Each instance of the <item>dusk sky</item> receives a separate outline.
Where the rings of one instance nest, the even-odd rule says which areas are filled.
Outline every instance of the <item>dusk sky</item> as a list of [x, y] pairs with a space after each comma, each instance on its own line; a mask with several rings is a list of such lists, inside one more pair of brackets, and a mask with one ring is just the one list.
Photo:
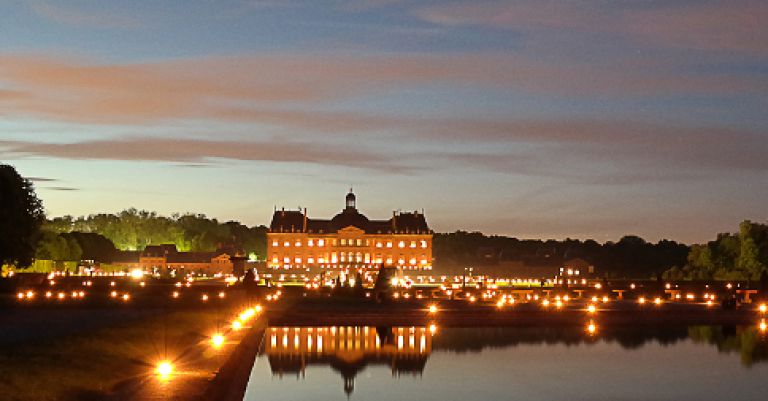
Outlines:
[[524, 238], [594, 238], [603, 242], [634, 233], [654, 242], [662, 237], [691, 243], [713, 239], [718, 232], [737, 230], [741, 219], [768, 220], [768, 0], [445, 1], [197, 0], [0, 0], [0, 162], [10, 164], [34, 181], [49, 216], [116, 212], [131, 206], [163, 213], [198, 212], [223, 220], [235, 219], [250, 225], [268, 224], [274, 207], [306, 207], [313, 218], [328, 218], [342, 209], [345, 193], [353, 185], [361, 211], [371, 218], [388, 218], [394, 209], [423, 210], [434, 231], [475, 230]]

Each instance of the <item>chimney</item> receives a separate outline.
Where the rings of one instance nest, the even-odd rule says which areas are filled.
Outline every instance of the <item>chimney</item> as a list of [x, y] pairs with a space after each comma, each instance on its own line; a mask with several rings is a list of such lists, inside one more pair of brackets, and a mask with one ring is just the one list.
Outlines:
[[303, 215], [303, 230], [301, 231], [306, 232], [307, 230], [307, 210], [308, 209], [304, 208]]

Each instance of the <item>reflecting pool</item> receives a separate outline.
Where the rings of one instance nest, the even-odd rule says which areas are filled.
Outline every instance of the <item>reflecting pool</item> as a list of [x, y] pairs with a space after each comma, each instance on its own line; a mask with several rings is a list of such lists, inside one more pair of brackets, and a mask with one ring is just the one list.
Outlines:
[[698, 400], [765, 400], [768, 392], [768, 338], [759, 327], [724, 327], [720, 326], [604, 328], [591, 321], [583, 327], [511, 328], [372, 327], [273, 327], [266, 328], [261, 351], [252, 370], [245, 400], [419, 400]]

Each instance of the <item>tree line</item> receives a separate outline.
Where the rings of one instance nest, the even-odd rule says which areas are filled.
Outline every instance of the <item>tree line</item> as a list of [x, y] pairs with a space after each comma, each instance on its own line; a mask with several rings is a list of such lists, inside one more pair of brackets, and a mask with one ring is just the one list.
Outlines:
[[671, 279], [707, 279], [730, 280], [756, 280], [768, 273], [768, 225], [745, 220], [740, 224], [738, 233], [720, 233], [716, 239], [704, 244], [692, 245], [685, 263], [674, 266], [665, 272], [665, 277]]
[[498, 235], [487, 236], [479, 232], [458, 231], [453, 233], [435, 234], [433, 240], [433, 251], [437, 263], [442, 259], [448, 259], [456, 263], [467, 265], [497, 264], [507, 261], [521, 261], [531, 265], [560, 265], [571, 259], [580, 258], [594, 265], [599, 274], [614, 277], [651, 278], [674, 266], [685, 263], [690, 249], [687, 245], [667, 240], [650, 243], [639, 237], [631, 235], [625, 236], [617, 242], [609, 241], [601, 244], [592, 239], [584, 240], [571, 239], [559, 240], [520, 239]]

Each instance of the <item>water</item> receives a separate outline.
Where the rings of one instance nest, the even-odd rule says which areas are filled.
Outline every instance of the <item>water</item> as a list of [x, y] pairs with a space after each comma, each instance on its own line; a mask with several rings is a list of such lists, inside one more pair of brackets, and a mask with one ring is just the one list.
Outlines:
[[501, 328], [375, 327], [275, 327], [266, 329], [262, 351], [253, 368], [245, 400], [426, 400], [765, 400], [768, 392], [768, 341], [757, 327], [696, 326], [657, 328], [653, 327], [612, 329], [596, 327], [592, 334], [586, 328]]

